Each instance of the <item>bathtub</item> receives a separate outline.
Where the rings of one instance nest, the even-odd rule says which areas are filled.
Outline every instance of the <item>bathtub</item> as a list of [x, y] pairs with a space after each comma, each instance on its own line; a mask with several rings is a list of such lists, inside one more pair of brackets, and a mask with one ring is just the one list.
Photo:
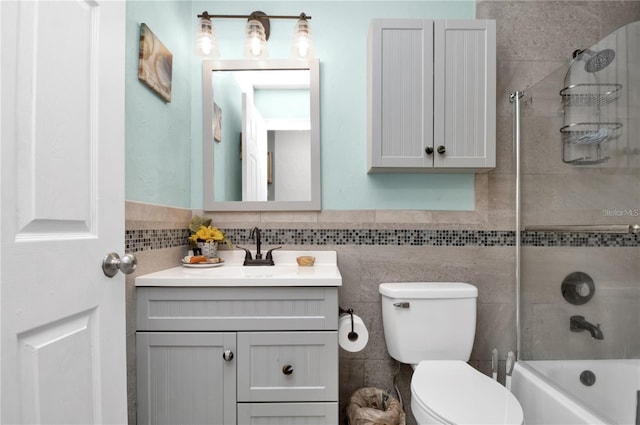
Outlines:
[[[640, 360], [577, 360], [555, 361], [517, 361], [513, 371], [511, 389], [523, 408], [526, 425], [568, 425], [572, 424], [607, 425], [631, 425], [640, 424], [636, 419], [636, 414], [640, 384]], [[585, 371], [592, 371], [596, 381], [590, 386], [583, 384], [579, 376]]]

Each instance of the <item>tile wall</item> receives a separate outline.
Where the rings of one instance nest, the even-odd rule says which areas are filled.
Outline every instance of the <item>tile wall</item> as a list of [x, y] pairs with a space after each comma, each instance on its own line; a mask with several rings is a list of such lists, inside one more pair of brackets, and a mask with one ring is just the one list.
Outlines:
[[[500, 380], [503, 380], [504, 357], [516, 344], [515, 318], [514, 179], [511, 106], [508, 101], [509, 93], [529, 87], [566, 64], [573, 49], [588, 47], [618, 27], [640, 19], [640, 1], [488, 1], [478, 0], [476, 17], [497, 19], [498, 65], [498, 150], [496, 170], [475, 176], [476, 211], [399, 211], [383, 210], [300, 212], [212, 213], [214, 224], [228, 231], [236, 243], [245, 243], [249, 228], [256, 225], [265, 229], [266, 244], [284, 243], [287, 249], [336, 249], [344, 283], [340, 291], [340, 305], [353, 308], [364, 320], [370, 331], [369, 345], [359, 353], [340, 352], [340, 403], [344, 408], [351, 393], [363, 385], [391, 390], [398, 365], [387, 354], [381, 322], [378, 283], [396, 281], [467, 281], [479, 288], [478, 322], [476, 339], [470, 363], [488, 374], [491, 350], [497, 348], [500, 354]], [[637, 308], [640, 250], [637, 237], [590, 236], [526, 233], [523, 254], [523, 293], [530, 302], [522, 311], [526, 324], [524, 345], [528, 354], [548, 358], [588, 352], [595, 356], [623, 355], [640, 356], [640, 337], [614, 336], [611, 326], [627, 327], [638, 318]], [[601, 210], [589, 205], [562, 204], [573, 192], [587, 188], [579, 171], [554, 169], [557, 157], [555, 126], [533, 116], [524, 129], [529, 135], [523, 142], [525, 224], [564, 224], [602, 217]], [[139, 259], [138, 275], [177, 265], [187, 246], [179, 243], [193, 211], [127, 202], [127, 242]], [[586, 310], [585, 316], [623, 309], [628, 313], [614, 317], [609, 313], [599, 316], [606, 337], [612, 335], [605, 349], [579, 334], [571, 335], [571, 345], [556, 344], [566, 338], [563, 322], [572, 311], [559, 295], [562, 278], [577, 268], [586, 269], [596, 281], [601, 299]], [[134, 276], [127, 277], [130, 408], [130, 423], [135, 424], [135, 303]], [[638, 181], [638, 167], [614, 175], [613, 190], [602, 189], [610, 196], [609, 203], [640, 206], [640, 201], [624, 192], [621, 185]], [[400, 366], [399, 385], [408, 413], [408, 424], [415, 424], [409, 408], [411, 368]], [[545, 205], [543, 199], [557, 200]]]

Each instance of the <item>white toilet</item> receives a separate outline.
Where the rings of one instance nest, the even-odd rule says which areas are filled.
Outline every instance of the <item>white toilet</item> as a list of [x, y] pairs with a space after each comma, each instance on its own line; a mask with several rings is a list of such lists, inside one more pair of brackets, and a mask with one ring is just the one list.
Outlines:
[[411, 410], [419, 425], [435, 424], [470, 425], [488, 424], [523, 425], [523, 411], [515, 396], [496, 381], [478, 371], [466, 363], [469, 359], [475, 336], [477, 287], [466, 283], [430, 282], [415, 282], [411, 283], [383, 283], [378, 287], [382, 298], [382, 312], [384, 332], [388, 351], [393, 358], [403, 363], [411, 364], [415, 368], [411, 383]]

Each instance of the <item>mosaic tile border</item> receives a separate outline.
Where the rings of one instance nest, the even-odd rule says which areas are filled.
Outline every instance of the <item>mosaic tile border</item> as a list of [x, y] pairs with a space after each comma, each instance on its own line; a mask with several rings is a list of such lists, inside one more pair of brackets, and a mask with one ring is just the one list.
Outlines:
[[140, 230], [125, 230], [125, 250], [132, 253], [150, 250], [187, 246], [187, 239], [190, 234], [189, 229], [144, 229]]
[[542, 232], [522, 232], [521, 239], [522, 246], [551, 247], [640, 247], [640, 234], [616, 233], [617, 234], [603, 233], [586, 233]]
[[[515, 246], [515, 231], [481, 230], [436, 230], [414, 229], [262, 229], [262, 243], [269, 245], [372, 245], [417, 246], [482, 247], [494, 247]], [[640, 235], [636, 234], [568, 233], [543, 232], [521, 232], [522, 246], [548, 247], [640, 247]], [[127, 230], [125, 234], [126, 250], [132, 252], [186, 246], [189, 229], [145, 229], [143, 230]], [[251, 246], [252, 241], [248, 240], [248, 232], [246, 228], [240, 229], [223, 229], [229, 238], [236, 244]]]

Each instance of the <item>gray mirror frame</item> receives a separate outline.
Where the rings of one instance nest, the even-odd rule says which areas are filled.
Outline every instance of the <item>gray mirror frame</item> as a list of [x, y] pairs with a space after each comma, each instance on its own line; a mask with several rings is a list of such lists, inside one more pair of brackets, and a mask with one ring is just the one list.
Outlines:
[[[265, 60], [261, 61], [247, 60], [222, 60], [204, 61], [202, 69], [203, 81], [202, 89], [203, 98], [203, 191], [204, 211], [321, 211], [320, 138], [320, 100], [319, 59], [311, 60]], [[310, 110], [311, 132], [311, 200], [307, 201], [215, 201], [213, 161], [207, 161], [214, 156], [214, 143], [212, 126], [213, 116], [213, 87], [211, 75], [214, 70], [277, 70], [280, 69], [310, 69], [310, 92], [311, 104]]]

